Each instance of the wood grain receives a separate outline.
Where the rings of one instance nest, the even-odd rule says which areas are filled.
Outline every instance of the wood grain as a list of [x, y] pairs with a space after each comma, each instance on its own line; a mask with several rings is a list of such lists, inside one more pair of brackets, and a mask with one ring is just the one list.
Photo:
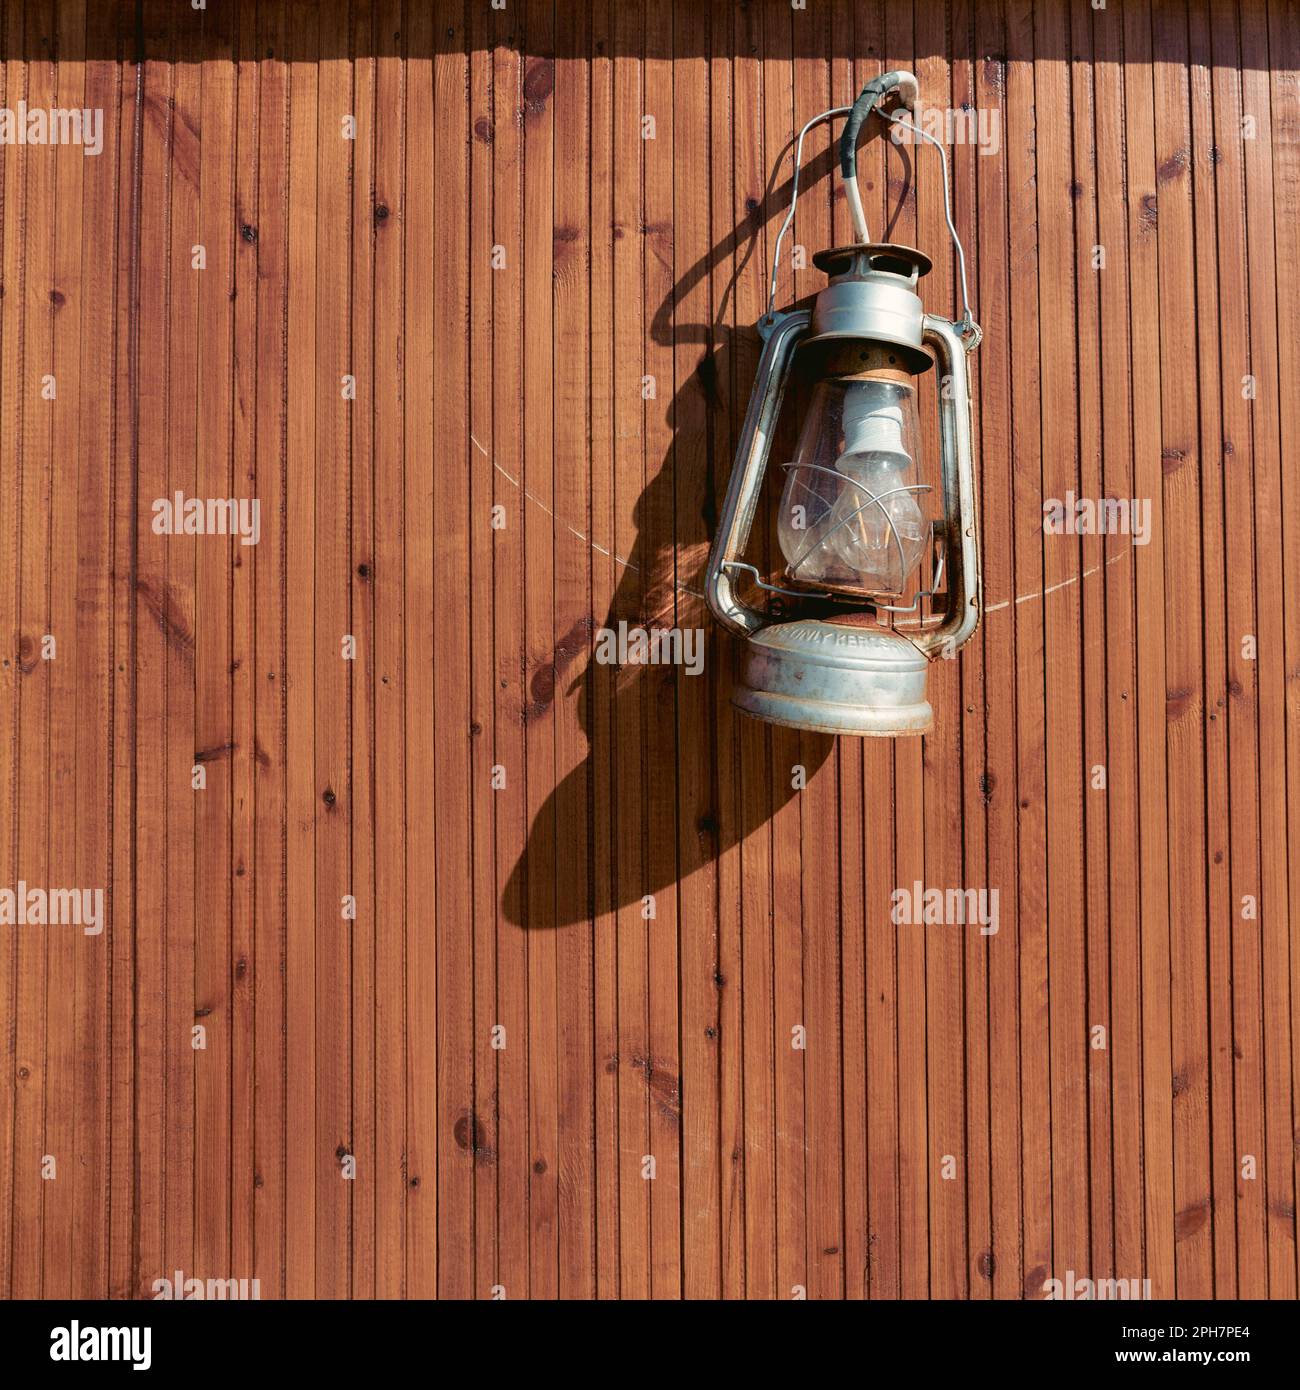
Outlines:
[[[103, 146], [0, 144], [0, 886], [102, 887], [107, 927], [0, 926], [0, 1293], [151, 1298], [159, 1278], [257, 1279], [262, 1298], [1040, 1298], [1049, 1278], [1149, 1279], [1153, 1296], [1295, 1298], [1300, 965], [1300, 711], [1294, 322], [1300, 317], [1300, 17], [1295, 0], [1112, 0], [1105, 6], [891, 0], [514, 3], [258, 0], [190, 6], [7, 0], [0, 12], [0, 105], [102, 110]], [[936, 729], [922, 741], [832, 740], [743, 720], [728, 704], [738, 652], [706, 617], [701, 576], [748, 398], [797, 128], [892, 66], [914, 68], [927, 107], [974, 114], [996, 142], [953, 146], [954, 208], [984, 341], [973, 361], [986, 612], [976, 640], [930, 676]], [[958, 290], [934, 152], [874, 135], [860, 155], [870, 225], [935, 255], [926, 305], [952, 315]], [[850, 235], [832, 179], [833, 130], [812, 131], [777, 303], [818, 290], [811, 254]], [[893, 923], [891, 893], [912, 883], [998, 892], [998, 930]], [[596, 642], [622, 622], [702, 631], [705, 669], [603, 665]], [[260, 540], [157, 532], [153, 503], [174, 496], [257, 498]], [[1043, 501], [1067, 495], [1149, 502], [1150, 535], [1045, 535]], [[776, 569], [774, 482], [754, 528], [758, 563]], [[776, 434], [775, 464], [793, 448], [798, 389]]]

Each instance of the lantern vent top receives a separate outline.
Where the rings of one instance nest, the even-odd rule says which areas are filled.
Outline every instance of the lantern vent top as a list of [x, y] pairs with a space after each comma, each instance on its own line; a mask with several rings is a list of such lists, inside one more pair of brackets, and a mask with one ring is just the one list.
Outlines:
[[932, 356], [924, 344], [924, 307], [917, 291], [917, 281], [932, 268], [930, 258], [914, 248], [890, 243], [866, 243], [828, 249], [814, 255], [814, 263], [830, 276], [830, 283], [816, 297], [809, 334], [800, 350], [805, 363], [813, 357], [818, 347], [852, 340], [889, 345], [912, 374], [922, 374], [932, 366]]
[[932, 269], [932, 261], [925, 253], [905, 245], [889, 243], [853, 244], [825, 249], [814, 254], [813, 261], [833, 282], [844, 278], [855, 279], [883, 276], [901, 277], [914, 287], [919, 279]]

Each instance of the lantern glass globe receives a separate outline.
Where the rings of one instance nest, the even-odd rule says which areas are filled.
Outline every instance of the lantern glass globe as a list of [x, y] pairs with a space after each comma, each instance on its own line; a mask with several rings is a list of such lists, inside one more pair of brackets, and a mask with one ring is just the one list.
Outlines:
[[917, 466], [919, 427], [914, 384], [901, 372], [837, 375], [817, 383], [793, 461], [789, 466], [777, 529], [789, 577], [807, 585], [880, 596], [900, 596], [922, 560], [930, 532], [926, 501]]

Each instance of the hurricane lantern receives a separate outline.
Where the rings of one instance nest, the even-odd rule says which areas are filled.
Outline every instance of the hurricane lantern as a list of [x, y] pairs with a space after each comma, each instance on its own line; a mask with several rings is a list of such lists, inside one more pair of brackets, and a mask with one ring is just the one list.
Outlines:
[[[933, 723], [925, 680], [931, 660], [952, 655], [977, 629], [982, 604], [967, 358], [981, 337], [968, 303], [964, 254], [952, 220], [944, 147], [909, 118], [917, 97], [916, 79], [895, 71], [869, 83], [852, 106], [827, 111], [807, 122], [796, 141], [791, 203], [774, 251], [768, 307], [758, 326], [764, 345], [709, 563], [705, 586], [710, 608], [720, 624], [746, 639], [743, 669], [732, 700], [742, 711], [781, 725], [831, 733], [889, 736], [925, 733]], [[925, 311], [916, 287], [932, 261], [913, 248], [870, 240], [855, 172], [858, 134], [873, 110], [935, 145], [943, 159], [945, 210], [959, 265], [962, 315], [956, 322]], [[856, 241], [813, 256], [830, 281], [809, 309], [774, 309], [780, 248], [794, 215], [804, 137], [817, 122], [847, 115], [838, 160]], [[808, 403], [792, 461], [786, 464], [777, 536], [786, 564], [782, 584], [769, 584], [744, 557], [787, 384], [797, 372], [808, 385]], [[937, 361], [940, 459], [937, 490], [923, 465], [917, 400], [919, 380]], [[742, 588], [779, 596], [780, 615], [744, 600]]]

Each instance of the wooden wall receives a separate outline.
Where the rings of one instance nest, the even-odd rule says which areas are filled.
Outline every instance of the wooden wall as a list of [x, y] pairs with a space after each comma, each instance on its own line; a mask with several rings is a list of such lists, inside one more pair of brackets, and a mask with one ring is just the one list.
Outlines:
[[[102, 107], [105, 149], [0, 145], [0, 885], [103, 886], [108, 927], [0, 927], [0, 1291], [150, 1296], [157, 1277], [259, 1278], [262, 1297], [1040, 1297], [1047, 1278], [1148, 1278], [1155, 1296], [1297, 1296], [1296, 1163], [1300, 1093], [1300, 885], [1300, 361], [1300, 21], [1295, 0], [924, 3], [901, 0], [505, 0], [106, 4], [7, 0], [0, 32], [2, 105]], [[791, 132], [889, 66], [915, 68], [925, 103], [997, 119], [997, 149], [955, 148], [956, 209], [986, 340], [975, 359], [987, 616], [974, 643], [931, 675], [936, 729], [922, 741], [835, 741], [745, 722], [727, 704], [734, 652], [702, 612], [700, 573], [751, 381], [773, 239], [788, 197]], [[861, 156], [871, 222], [936, 255], [926, 303], [954, 311], [937, 162], [871, 139]], [[596, 631], [624, 620], [709, 630], [705, 673], [595, 663]], [[997, 889], [1000, 930], [891, 924], [891, 890], [909, 884]], [[155, 498], [257, 497], [259, 544], [154, 533]], [[1149, 538], [1043, 535], [1042, 502], [1065, 494], [1150, 500]], [[824, 127], [811, 136], [795, 240], [809, 252], [848, 237]], [[821, 274], [784, 262], [780, 302], [815, 291]]]

